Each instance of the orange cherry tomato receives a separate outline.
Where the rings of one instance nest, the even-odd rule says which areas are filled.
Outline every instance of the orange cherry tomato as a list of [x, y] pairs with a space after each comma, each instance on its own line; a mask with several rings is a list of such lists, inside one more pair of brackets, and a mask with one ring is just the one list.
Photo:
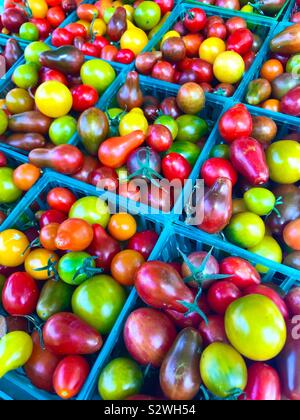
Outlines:
[[106, 47], [105, 45], [101, 51], [101, 59], [109, 61], [115, 61], [115, 59], [118, 53], [118, 48], [115, 46], [111, 45], [107, 45]]
[[300, 219], [296, 219], [296, 220], [289, 223], [288, 224], [285, 228], [283, 232], [283, 237], [286, 244], [291, 248], [296, 251], [300, 251]]
[[77, 15], [79, 19], [89, 21], [91, 22], [92, 21], [94, 17], [98, 17], [99, 13], [98, 9], [93, 5], [87, 4], [81, 4], [77, 9]]
[[116, 239], [120, 241], [125, 241], [131, 238], [135, 234], [137, 229], [137, 225], [135, 219], [130, 214], [124, 213], [120, 213], [112, 216], [108, 225], [108, 230], [111, 235]]
[[203, 37], [199, 34], [189, 34], [182, 37], [182, 39], [186, 48], [186, 53], [187, 57], [198, 57], [199, 50], [200, 46], [203, 41]]
[[58, 262], [58, 256], [54, 253], [45, 249], [39, 248], [34, 250], [26, 257], [25, 264], [25, 271], [32, 277], [36, 280], [47, 280], [50, 278], [54, 277]]
[[283, 66], [279, 60], [275, 59], [270, 59], [264, 63], [261, 69], [261, 77], [271, 82], [277, 77], [282, 74], [284, 70]]
[[58, 250], [78, 251], [82, 251], [86, 249], [90, 245], [92, 241], [94, 236], [92, 226], [84, 220], [74, 218], [70, 218], [62, 223], [59, 227], [55, 241], [56, 246]]
[[280, 101], [276, 99], [269, 99], [267, 100], [261, 104], [261, 107], [264, 109], [269, 110], [275, 112], [279, 112], [280, 110]]
[[134, 285], [134, 277], [136, 272], [141, 266], [145, 261], [144, 257], [138, 252], [133, 250], [125, 250], [118, 253], [113, 259], [111, 265], [111, 271], [113, 278], [121, 284], [125, 286], [130, 286]]
[[13, 173], [13, 181], [16, 186], [21, 190], [24, 191], [28, 191], [36, 182], [40, 177], [41, 173], [40, 169], [35, 166], [31, 164], [23, 164], [16, 168]]
[[58, 229], [60, 225], [57, 223], [52, 223], [50, 224], [45, 226], [41, 229], [40, 234], [40, 242], [43, 247], [44, 248], [50, 251], [53, 251], [57, 250], [55, 240], [57, 236]]

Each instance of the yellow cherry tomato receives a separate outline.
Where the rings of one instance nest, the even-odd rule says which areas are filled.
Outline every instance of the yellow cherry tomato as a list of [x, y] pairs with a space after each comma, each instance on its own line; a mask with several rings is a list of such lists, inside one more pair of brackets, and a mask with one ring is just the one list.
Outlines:
[[0, 109], [5, 109], [6, 107], [6, 103], [5, 99], [0, 99]]
[[162, 39], [160, 46], [162, 46], [165, 41], [170, 38], [176, 37], [180, 38], [182, 36], [176, 31], [172, 30], [172, 31], [167, 32]]
[[217, 57], [226, 50], [226, 45], [224, 41], [222, 39], [214, 37], [210, 37], [205, 40], [200, 46], [199, 51], [199, 57], [204, 60], [212, 64], [213, 64]]
[[47, 15], [48, 10], [48, 6], [45, 0], [27, 0], [27, 3], [31, 11], [33, 16], [31, 17], [35, 18], [44, 19]]
[[96, 19], [91, 27], [91, 30], [94, 36], [98, 35], [99, 36], [103, 36], [106, 32], [106, 28], [107, 30], [106, 24], [104, 21], [104, 20], [97, 18], [99, 19]]
[[217, 80], [223, 83], [235, 84], [241, 80], [244, 74], [245, 70], [245, 64], [243, 58], [237, 53], [233, 51], [227, 51], [218, 55], [215, 60], [213, 69], [215, 77], [217, 78]]
[[76, 22], [76, 23], [80, 24], [86, 28], [87, 32], [89, 32], [90, 26], [90, 22], [86, 20], [81, 19]]
[[127, 18], [131, 23], [133, 20], [134, 12], [134, 8], [130, 5], [126, 4], [126, 5], [121, 6], [124, 7], [126, 11]]
[[[47, 280], [54, 276], [55, 272], [58, 262], [58, 258], [56, 254], [43, 248], [39, 248], [32, 251], [27, 257], [25, 261], [25, 271], [32, 277], [36, 280]], [[50, 267], [51, 264], [52, 270]]]
[[120, 43], [121, 49], [129, 49], [136, 55], [137, 55], [142, 52], [142, 51], [146, 46], [148, 43], [148, 38], [145, 32], [142, 30], [138, 28], [134, 28], [132, 29], [128, 29], [122, 36], [120, 40]]
[[145, 135], [146, 134], [148, 130], [148, 122], [144, 115], [144, 113], [139, 109], [135, 108], [132, 110], [122, 118], [120, 123], [119, 126], [119, 132], [121, 136], [124, 136], [134, 131], [139, 130], [143, 131]]
[[23, 264], [26, 258], [30, 251], [29, 246], [29, 242], [27, 238], [23, 232], [13, 229], [7, 229], [0, 233], [0, 265], [11, 267], [17, 267]]
[[22, 331], [16, 331], [6, 334], [0, 341], [0, 379], [8, 372], [16, 369], [23, 366], [27, 362], [31, 356], [33, 348], [33, 343], [30, 335]]
[[63, 84], [59, 82], [52, 80], [53, 81], [48, 81], [41, 84], [36, 91], [35, 96], [35, 100], [37, 108], [44, 114], [52, 118], [58, 118], [63, 116], [67, 114], [71, 110], [73, 102], [72, 95], [68, 88]]
[[[266, 258], [272, 261], [279, 263], [281, 263], [283, 258], [282, 250], [280, 246], [276, 240], [271, 236], [265, 236], [263, 240], [257, 245], [256, 246], [249, 249], [249, 251], [255, 254]], [[256, 264], [256, 269], [261, 273], [266, 273], [270, 270], [268, 268], [262, 265], [258, 264], [257, 266]]]
[[5, 28], [3, 28], [1, 32], [2, 34], [9, 35], [10, 32]]

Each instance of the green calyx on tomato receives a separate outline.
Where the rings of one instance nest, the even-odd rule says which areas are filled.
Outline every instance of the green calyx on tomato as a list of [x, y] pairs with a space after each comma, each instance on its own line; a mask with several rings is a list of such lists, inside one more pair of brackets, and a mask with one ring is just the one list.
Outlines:
[[58, 265], [58, 273], [60, 278], [66, 283], [72, 285], [80, 285], [89, 278], [102, 271], [101, 269], [97, 269], [95, 261], [88, 253], [84, 252], [70, 252], [61, 258]]

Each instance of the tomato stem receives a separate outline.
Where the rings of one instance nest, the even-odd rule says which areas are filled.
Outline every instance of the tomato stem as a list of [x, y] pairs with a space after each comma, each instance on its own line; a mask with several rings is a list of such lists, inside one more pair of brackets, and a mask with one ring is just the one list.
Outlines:
[[95, 21], [97, 18], [97, 16], [95, 12], [93, 15], [93, 18], [90, 25], [90, 34], [91, 42], [93, 43], [97, 34], [98, 33], [94, 32], [94, 27]]
[[208, 324], [208, 319], [204, 312], [199, 308], [198, 303], [202, 293], [202, 290], [203, 289], [199, 288], [198, 292], [193, 302], [193, 303], [188, 302], [184, 301], [176, 301], [181, 304], [186, 308], [187, 308], [187, 312], [184, 313], [184, 317], [186, 317], [191, 314], [193, 313], [197, 313], [205, 322], [207, 326]]
[[78, 277], [82, 275], [86, 275], [87, 279], [92, 277], [96, 274], [99, 274], [103, 272], [103, 269], [101, 268], [95, 268], [93, 264], [93, 261], [98, 257], [89, 257], [84, 260], [82, 265], [76, 272], [73, 277], [72, 282], [75, 282]]
[[[151, 168], [150, 167], [150, 155], [151, 151], [149, 147], [141, 149], [140, 149], [137, 154], [137, 162], [140, 168], [129, 176], [128, 178], [127, 176], [127, 182], [134, 178], [139, 177], [145, 178], [149, 180], [154, 185], [159, 188], [160, 186], [159, 181], [158, 183], [157, 179], [163, 180], [163, 178], [158, 172]], [[143, 152], [146, 151], [145, 162], [141, 157], [141, 153]]]
[[52, 260], [52, 257], [49, 258], [47, 266], [34, 269], [34, 271], [39, 272], [41, 272], [47, 270], [47, 273], [49, 278], [52, 277], [57, 281], [59, 280], [59, 276], [56, 268], [57, 262], [56, 260]]
[[280, 218], [281, 218], [281, 214], [279, 210], [277, 208], [278, 205], [280, 205], [284, 204], [284, 201], [282, 196], [281, 196], [277, 198], [273, 209], [272, 210], [267, 216], [268, 216], [274, 211], [276, 215]]

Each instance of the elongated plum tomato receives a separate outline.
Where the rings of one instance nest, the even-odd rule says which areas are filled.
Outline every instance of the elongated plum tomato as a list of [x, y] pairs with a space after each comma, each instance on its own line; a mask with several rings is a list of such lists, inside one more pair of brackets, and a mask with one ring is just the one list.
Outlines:
[[256, 363], [249, 367], [248, 372], [248, 382], [245, 391], [246, 400], [267, 401], [277, 401], [281, 400], [281, 388], [280, 379], [278, 374], [276, 370], [270, 366], [264, 363]]
[[261, 283], [261, 279], [260, 275], [254, 267], [247, 261], [241, 258], [237, 257], [228, 257], [221, 261], [220, 266], [220, 273], [231, 276], [226, 279], [235, 284], [238, 288], [242, 290], [248, 287], [253, 285], [257, 285]]
[[53, 385], [54, 389], [58, 396], [64, 399], [69, 399], [77, 395], [80, 391], [88, 375], [90, 370], [88, 363], [83, 356], [68, 356], [61, 360], [57, 366], [54, 373], [53, 378]]
[[82, 251], [89, 247], [92, 242], [93, 238], [93, 230], [90, 224], [83, 220], [79, 219], [68, 219], [62, 223], [59, 227], [55, 241], [57, 248], [61, 250], [76, 251]]
[[244, 104], [237, 104], [224, 113], [219, 123], [219, 129], [220, 133], [224, 140], [230, 143], [237, 139], [241, 137], [248, 137], [251, 135], [253, 127], [252, 119], [251, 115], [247, 109]]
[[126, 322], [124, 329], [124, 339], [126, 347], [130, 354], [139, 364], [144, 365], [150, 364], [154, 367], [160, 367], [166, 354], [172, 345], [177, 335], [176, 330], [174, 325], [168, 316], [157, 310], [150, 308], [140, 308], [131, 313]]

